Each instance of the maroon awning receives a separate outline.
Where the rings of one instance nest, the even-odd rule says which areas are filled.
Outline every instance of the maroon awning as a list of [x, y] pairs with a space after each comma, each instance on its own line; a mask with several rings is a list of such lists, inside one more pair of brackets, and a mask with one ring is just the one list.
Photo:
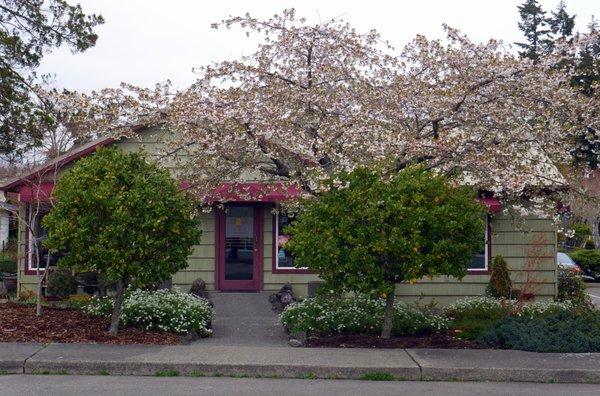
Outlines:
[[497, 213], [501, 211], [502, 209], [502, 205], [498, 199], [497, 198], [489, 197], [482, 197], [484, 198], [479, 198], [479, 201], [488, 207], [488, 210], [493, 213]]
[[19, 201], [24, 202], [33, 202], [37, 201], [42, 202], [46, 202], [50, 200], [54, 186], [54, 182], [44, 182], [38, 185], [24, 186], [19, 188], [18, 191], [19, 197]]

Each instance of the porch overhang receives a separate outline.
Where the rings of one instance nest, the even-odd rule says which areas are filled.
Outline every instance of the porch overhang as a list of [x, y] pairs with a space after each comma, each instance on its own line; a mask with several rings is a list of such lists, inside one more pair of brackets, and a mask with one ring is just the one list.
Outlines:
[[44, 182], [38, 185], [24, 186], [17, 189], [19, 201], [27, 203], [36, 202], [46, 202], [50, 201], [55, 184], [54, 182]]
[[490, 213], [497, 213], [501, 211], [502, 209], [502, 205], [500, 201], [496, 198], [490, 197], [483, 197], [478, 199], [480, 203], [484, 204], [488, 209]]

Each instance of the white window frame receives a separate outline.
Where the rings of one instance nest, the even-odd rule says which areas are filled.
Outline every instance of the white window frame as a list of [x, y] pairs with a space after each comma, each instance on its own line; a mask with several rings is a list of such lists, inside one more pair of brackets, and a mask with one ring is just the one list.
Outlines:
[[[30, 228], [27, 229], [28, 237], [28, 242], [27, 246], [28, 250], [27, 265], [27, 271], [34, 272], [38, 271], [37, 267], [32, 266], [34, 256], [33, 254], [33, 250], [35, 246], [33, 240], [34, 240], [34, 236]], [[31, 227], [32, 224], [33, 212], [33, 204], [29, 204], [28, 209], [28, 223]], [[39, 268], [39, 272], [43, 272], [47, 269], [45, 268]], [[40, 216], [44, 212], [38, 211], [37, 215]]]
[[309, 267], [301, 267], [299, 268], [294, 266], [290, 267], [279, 267], [279, 250], [278, 246], [279, 236], [279, 211], [274, 214], [275, 224], [273, 244], [274, 242], [274, 250], [275, 270], [307, 270]]
[[491, 242], [490, 239], [491, 230], [490, 229], [489, 215], [486, 215], [485, 220], [485, 226], [484, 249], [484, 261], [485, 265], [484, 268], [467, 268], [468, 272], [487, 272], [489, 269], [489, 246]]

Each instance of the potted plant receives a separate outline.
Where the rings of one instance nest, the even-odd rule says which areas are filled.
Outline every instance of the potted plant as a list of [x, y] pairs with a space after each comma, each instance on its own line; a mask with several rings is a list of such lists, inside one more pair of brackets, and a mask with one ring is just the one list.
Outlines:
[[2, 279], [6, 292], [9, 294], [16, 292], [17, 286], [17, 262], [9, 258], [2, 258], [0, 261], [0, 276]]

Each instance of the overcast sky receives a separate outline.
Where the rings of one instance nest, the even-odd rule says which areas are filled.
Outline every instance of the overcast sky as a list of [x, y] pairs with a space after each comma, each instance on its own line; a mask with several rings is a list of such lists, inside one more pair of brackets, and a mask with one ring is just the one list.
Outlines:
[[[58, 49], [45, 57], [39, 71], [54, 74], [56, 87], [80, 90], [91, 90], [117, 86], [122, 81], [145, 86], [169, 79], [178, 87], [184, 87], [195, 79], [192, 68], [216, 61], [237, 58], [241, 55], [251, 53], [256, 44], [239, 30], [213, 30], [210, 25], [230, 15], [242, 15], [247, 12], [259, 17], [268, 17], [287, 8], [295, 7], [299, 16], [306, 16], [310, 22], [341, 16], [361, 31], [375, 28], [398, 49], [419, 33], [438, 38], [442, 37], [442, 22], [460, 29], [478, 42], [493, 37], [511, 43], [522, 39], [517, 27], [518, 17], [517, 5], [523, 0], [402, 0], [388, 1], [366, 0], [303, 0], [299, 1], [281, 0], [227, 0], [211, 1], [189, 0], [78, 0], [87, 13], [101, 13], [107, 22], [98, 28], [99, 39], [96, 46], [83, 53], [73, 55], [67, 48]], [[576, 29], [585, 31], [592, 15], [600, 19], [600, 0], [566, 0], [568, 12], [577, 14]], [[554, 10], [559, 0], [540, 0], [545, 10]]]

